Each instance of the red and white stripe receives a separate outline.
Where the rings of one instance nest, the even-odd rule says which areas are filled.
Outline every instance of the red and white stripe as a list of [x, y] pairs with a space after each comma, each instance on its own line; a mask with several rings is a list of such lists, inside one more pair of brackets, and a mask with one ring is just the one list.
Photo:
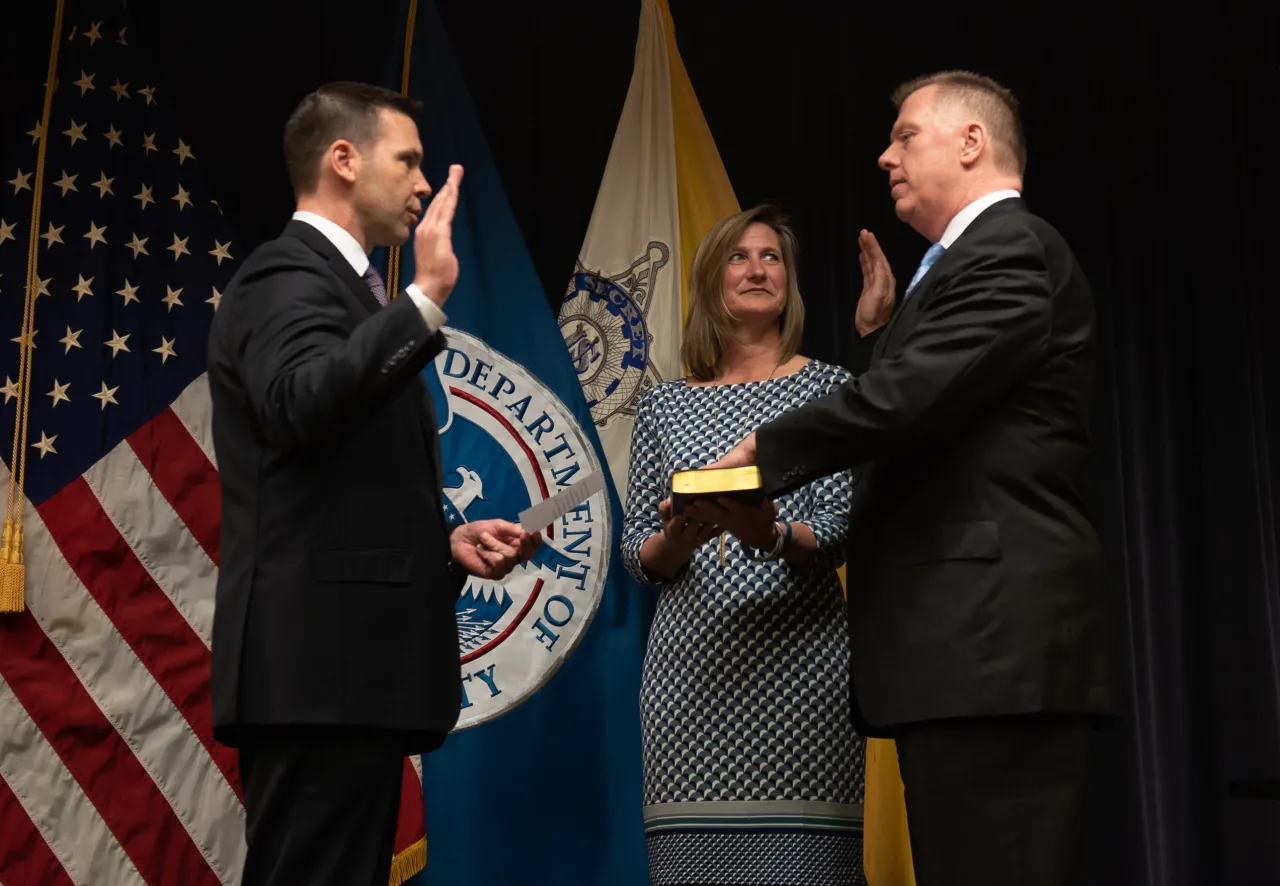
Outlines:
[[[202, 375], [170, 406], [38, 508], [25, 502], [26, 613], [0, 615], [0, 882], [4, 886], [236, 886], [244, 854], [244, 813], [234, 752], [212, 739], [209, 690], [210, 648], [217, 571], [220, 504], [212, 444], [207, 380]], [[421, 774], [407, 761], [397, 853], [422, 837]], [[0, 462], [0, 482], [7, 486], [9, 474]]]

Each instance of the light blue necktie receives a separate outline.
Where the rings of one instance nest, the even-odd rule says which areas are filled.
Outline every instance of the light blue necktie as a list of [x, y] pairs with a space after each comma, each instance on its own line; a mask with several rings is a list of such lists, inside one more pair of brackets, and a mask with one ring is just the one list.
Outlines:
[[946, 248], [940, 243], [934, 243], [926, 252], [921, 261], [903, 296], [904, 302], [914, 288]]

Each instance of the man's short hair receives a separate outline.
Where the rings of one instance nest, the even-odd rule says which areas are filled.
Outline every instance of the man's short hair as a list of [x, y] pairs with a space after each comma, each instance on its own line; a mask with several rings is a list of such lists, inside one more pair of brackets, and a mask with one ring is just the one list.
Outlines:
[[927, 86], [937, 86], [941, 95], [957, 100], [987, 126], [996, 146], [996, 160], [999, 165], [1021, 175], [1025, 170], [1027, 159], [1026, 145], [1018, 110], [1018, 103], [1012, 92], [989, 77], [963, 70], [950, 70], [918, 77], [903, 84], [896, 89], [892, 97], [895, 107], [900, 108], [910, 95]]
[[361, 148], [379, 136], [378, 110], [386, 109], [402, 113], [416, 120], [422, 108], [421, 102], [385, 88], [357, 82], [340, 81], [325, 84], [303, 98], [285, 123], [283, 140], [284, 156], [289, 177], [296, 196], [313, 193], [319, 181], [321, 157], [337, 139], [346, 139]]

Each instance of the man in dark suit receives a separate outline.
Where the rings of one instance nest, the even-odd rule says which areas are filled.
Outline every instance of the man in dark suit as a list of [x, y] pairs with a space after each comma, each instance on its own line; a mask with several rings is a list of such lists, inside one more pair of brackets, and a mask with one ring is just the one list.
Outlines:
[[[1013, 96], [991, 80], [965, 72], [948, 72], [911, 81], [894, 96], [900, 112], [881, 162], [900, 218], [933, 243], [892, 319], [879, 331], [871, 366], [839, 391], [764, 425], [716, 466], [758, 464], [770, 497], [826, 474], [862, 465], [847, 548], [854, 716], [866, 733], [897, 740], [914, 859], [919, 886], [1055, 886], [1071, 883], [1092, 725], [1111, 708], [1108, 615], [1103, 559], [1087, 506], [1091, 451], [1089, 420], [1094, 372], [1095, 322], [1089, 286], [1066, 241], [1020, 199], [1025, 148]], [[893, 280], [873, 237], [863, 232], [864, 293], [856, 321], [864, 335], [882, 323], [893, 299]]]
[[[458, 166], [418, 221], [429, 187], [420, 169], [422, 150], [415, 123], [420, 103], [372, 86], [336, 82], [304, 98], [285, 126], [284, 151], [299, 210], [278, 238], [256, 249], [226, 288], [211, 331], [207, 364], [222, 492], [221, 558], [212, 649], [213, 724], [217, 740], [238, 748], [246, 812], [245, 886], [386, 886], [392, 858], [404, 757], [438, 748], [457, 721], [460, 709], [459, 649], [454, 603], [466, 573], [499, 579], [535, 551], [540, 539], [501, 519], [468, 523], [451, 530], [444, 521], [437, 426], [421, 371], [444, 347], [442, 309], [459, 273], [450, 233], [462, 172]], [[402, 244], [414, 233], [416, 276], [400, 297], [391, 301], [367, 254], [376, 246]]]

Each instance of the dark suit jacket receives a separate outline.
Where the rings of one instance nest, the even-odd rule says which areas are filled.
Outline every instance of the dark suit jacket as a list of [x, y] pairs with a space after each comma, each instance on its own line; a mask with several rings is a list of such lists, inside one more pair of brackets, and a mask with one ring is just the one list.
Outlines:
[[213, 726], [218, 740], [234, 746], [254, 727], [316, 724], [390, 729], [405, 732], [406, 754], [435, 748], [456, 723], [460, 708], [459, 651], [455, 607], [461, 572], [452, 565], [444, 516], [436, 423], [420, 372], [444, 346], [443, 335], [430, 333], [411, 298], [396, 298], [384, 309], [331, 241], [305, 222], [292, 221], [280, 237], [255, 250], [226, 289], [211, 330], [208, 358], [214, 441], [221, 481], [222, 529], [212, 651]]
[[1066, 242], [1050, 225], [1028, 212], [1022, 200], [1009, 198], [986, 209], [940, 257], [880, 335], [870, 368], [833, 394], [786, 414], [757, 431], [758, 462], [769, 493], [776, 495], [834, 471], [865, 465], [854, 498], [847, 559], [855, 722], [869, 735], [891, 735], [895, 725], [941, 718], [1049, 712], [1105, 713], [1110, 707], [1108, 608], [1103, 562], [1087, 503], [1091, 474], [1090, 406], [1094, 374], [1095, 320], [1089, 285]]

